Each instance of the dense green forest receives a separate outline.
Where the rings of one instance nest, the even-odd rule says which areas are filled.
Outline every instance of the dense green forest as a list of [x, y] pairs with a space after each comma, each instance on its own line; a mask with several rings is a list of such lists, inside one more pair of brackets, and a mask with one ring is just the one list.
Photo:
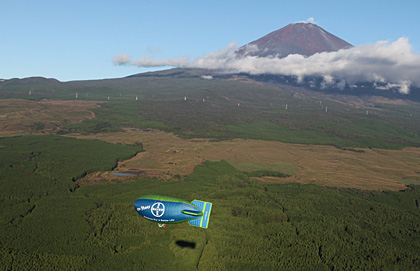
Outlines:
[[[295, 184], [269, 184], [252, 181], [247, 174], [236, 169], [226, 161], [204, 162], [182, 181], [167, 181], [151, 180], [138, 177], [127, 177], [123, 183], [87, 185], [78, 188], [73, 181], [88, 172], [113, 169], [117, 160], [129, 158], [141, 149], [137, 146], [115, 145], [93, 140], [84, 140], [54, 136], [26, 136], [0, 139], [0, 261], [0, 269], [7, 270], [238, 270], [420, 270], [420, 186], [409, 185], [404, 191], [367, 191]], [[200, 199], [214, 203], [209, 228], [205, 230], [183, 224], [176, 224], [161, 228], [137, 215], [133, 206], [135, 199], [144, 194], [165, 195], [189, 200]], [[280, 172], [253, 172], [250, 176], [273, 175], [280, 176]]]

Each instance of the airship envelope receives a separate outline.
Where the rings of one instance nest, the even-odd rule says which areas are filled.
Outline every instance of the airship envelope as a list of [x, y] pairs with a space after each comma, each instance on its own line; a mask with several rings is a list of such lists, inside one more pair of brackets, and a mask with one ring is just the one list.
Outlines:
[[190, 225], [207, 229], [209, 221], [212, 205], [212, 203], [196, 200], [189, 202], [181, 199], [164, 196], [152, 195], [145, 195], [137, 199], [134, 204], [137, 213], [148, 220], [162, 224], [166, 224], [179, 223], [188, 221]]

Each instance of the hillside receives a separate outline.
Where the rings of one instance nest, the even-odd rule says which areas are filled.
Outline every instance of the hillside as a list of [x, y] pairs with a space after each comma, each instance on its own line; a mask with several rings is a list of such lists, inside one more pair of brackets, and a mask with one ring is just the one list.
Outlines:
[[[420, 124], [420, 108], [418, 103], [409, 100], [383, 96], [361, 95], [349, 95], [331, 91], [319, 92], [303, 85], [298, 85], [283, 77], [280, 81], [272, 78], [257, 78], [246, 75], [224, 75], [201, 70], [174, 69], [165, 71], [135, 75], [125, 78], [85, 81], [76, 81], [61, 83], [56, 81], [35, 79], [31, 84], [29, 79], [21, 83], [6, 81], [1, 84], [0, 94], [2, 98], [14, 98], [34, 100], [65, 100], [98, 102], [98, 107], [91, 111], [92, 118], [76, 123], [38, 119], [38, 128], [55, 126], [55, 131], [61, 134], [78, 132], [83, 133], [94, 133], [110, 131], [121, 131], [122, 127], [157, 128], [187, 138], [202, 137], [220, 140], [236, 138], [247, 138], [271, 140], [293, 143], [332, 145], [342, 147], [402, 148], [409, 146], [420, 146], [419, 128]], [[16, 119], [7, 117], [2, 119], [3, 126], [13, 127], [8, 123]], [[212, 80], [203, 79], [203, 75], [211, 75]], [[20, 130], [29, 130], [27, 125]]]

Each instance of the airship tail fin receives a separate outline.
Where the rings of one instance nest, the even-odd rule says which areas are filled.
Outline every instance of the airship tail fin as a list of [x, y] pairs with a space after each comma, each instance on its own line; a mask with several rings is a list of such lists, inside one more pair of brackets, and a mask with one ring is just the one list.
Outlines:
[[198, 200], [196, 200], [192, 201], [192, 205], [193, 204], [201, 210], [202, 210], [203, 215], [196, 219], [188, 221], [191, 226], [194, 226], [203, 228], [207, 228], [208, 226], [210, 215], [211, 213], [212, 203]]

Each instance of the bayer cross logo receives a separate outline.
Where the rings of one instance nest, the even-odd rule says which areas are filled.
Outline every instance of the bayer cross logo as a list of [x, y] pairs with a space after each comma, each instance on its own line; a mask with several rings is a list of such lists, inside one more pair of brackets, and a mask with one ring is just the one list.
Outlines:
[[165, 208], [164, 204], [160, 202], [158, 202], [154, 203], [151, 207], [151, 213], [156, 217], [160, 217], [164, 214]]

